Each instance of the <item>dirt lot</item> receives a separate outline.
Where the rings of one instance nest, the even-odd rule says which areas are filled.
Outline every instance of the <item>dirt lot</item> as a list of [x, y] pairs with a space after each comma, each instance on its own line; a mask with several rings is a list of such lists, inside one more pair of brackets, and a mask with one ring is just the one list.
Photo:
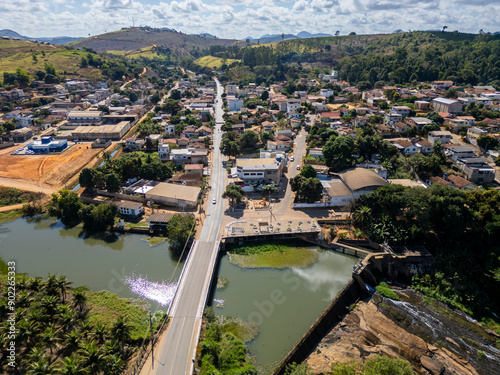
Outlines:
[[41, 186], [45, 186], [56, 190], [64, 187], [68, 180], [77, 173], [91, 161], [95, 155], [103, 151], [102, 149], [92, 149], [89, 144], [78, 144], [71, 147], [59, 155], [10, 155], [14, 148], [0, 150], [0, 177], [10, 178], [24, 181]]

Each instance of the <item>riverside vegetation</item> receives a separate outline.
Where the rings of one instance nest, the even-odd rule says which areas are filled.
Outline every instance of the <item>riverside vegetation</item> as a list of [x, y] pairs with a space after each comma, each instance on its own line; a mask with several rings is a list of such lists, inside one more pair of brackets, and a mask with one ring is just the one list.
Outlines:
[[355, 225], [366, 233], [375, 241], [381, 243], [388, 240], [389, 245], [424, 245], [436, 258], [435, 268], [432, 273], [420, 277], [415, 276], [411, 282], [412, 286], [425, 294], [471, 314], [500, 332], [497, 318], [492, 314], [500, 308], [500, 296], [497, 292], [500, 286], [500, 193], [496, 190], [485, 190], [462, 191], [436, 184], [427, 189], [419, 188], [408, 188], [391, 184], [380, 188], [376, 191], [357, 200], [353, 206], [353, 220]]
[[318, 260], [319, 255], [317, 249], [300, 246], [297, 241], [281, 241], [280, 243], [272, 242], [257, 242], [247, 245], [233, 248], [228, 252], [230, 262], [242, 268], [276, 268], [281, 269], [294, 267], [299, 268], [308, 268]]
[[[83, 287], [72, 288], [70, 282], [65, 276], [49, 275], [46, 279], [38, 277], [29, 277], [19, 273], [16, 277], [16, 365], [17, 369], [8, 369], [6, 356], [2, 356], [0, 366], [9, 373], [42, 374], [122, 374], [128, 363], [138, 348], [142, 347], [150, 339], [149, 320], [146, 306], [127, 299], [120, 298], [108, 291], [92, 292]], [[7, 322], [7, 276], [4, 262], [0, 268], [1, 291], [0, 316], [3, 322], [1, 329], [2, 336], [7, 337], [9, 330]], [[167, 315], [160, 312], [154, 315], [153, 326], [155, 330]], [[2, 340], [0, 347], [3, 353], [7, 351], [7, 340]]]
[[258, 333], [258, 327], [254, 324], [248, 323], [236, 318], [222, 317], [215, 317], [213, 309], [209, 307], [205, 311], [204, 316], [206, 324], [200, 341], [197, 364], [202, 375], [230, 374], [249, 375], [257, 375], [258, 373], [249, 356], [248, 351], [244, 344], [252, 340]]

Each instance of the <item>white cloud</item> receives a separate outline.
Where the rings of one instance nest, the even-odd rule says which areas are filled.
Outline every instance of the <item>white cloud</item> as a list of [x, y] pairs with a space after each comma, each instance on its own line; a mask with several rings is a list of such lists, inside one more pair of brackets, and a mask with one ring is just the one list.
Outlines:
[[[133, 16], [136, 24], [173, 28], [186, 33], [208, 32], [222, 38], [244, 38], [249, 35], [256, 37], [266, 34], [296, 33], [300, 31], [319, 32], [333, 34], [339, 29], [343, 35], [353, 31], [357, 33], [387, 33], [400, 28], [404, 30], [423, 30], [440, 28], [446, 24], [449, 30], [458, 30], [464, 32], [476, 32], [480, 29], [493, 32], [500, 29], [500, 5], [498, 0], [302, 0], [293, 1], [273, 0], [185, 0], [161, 1], [154, 4], [140, 0], [87, 0], [83, 3], [67, 0], [19, 0], [1, 2], [2, 27], [12, 29], [24, 35], [35, 36], [52, 36], [61, 35], [84, 36], [118, 29], [131, 25]], [[74, 8], [66, 7], [73, 2]]]

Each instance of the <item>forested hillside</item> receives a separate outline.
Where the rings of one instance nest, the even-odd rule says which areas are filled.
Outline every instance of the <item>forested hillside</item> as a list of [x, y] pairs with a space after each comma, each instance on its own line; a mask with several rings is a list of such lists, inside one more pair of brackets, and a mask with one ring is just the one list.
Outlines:
[[[452, 80], [457, 84], [487, 84], [500, 85], [500, 35], [483, 34], [464, 34], [452, 32], [424, 32], [419, 31], [399, 34], [338, 36], [334, 37], [288, 40], [273, 44], [242, 47], [211, 46], [202, 53], [225, 60], [220, 68], [230, 80], [238, 82], [246, 79], [261, 82], [296, 78], [306, 72], [318, 73], [322, 70], [333, 68], [339, 70], [340, 78], [358, 86], [363, 89], [384, 85], [397, 85], [444, 79]], [[184, 60], [190, 68], [197, 69], [193, 61]]]

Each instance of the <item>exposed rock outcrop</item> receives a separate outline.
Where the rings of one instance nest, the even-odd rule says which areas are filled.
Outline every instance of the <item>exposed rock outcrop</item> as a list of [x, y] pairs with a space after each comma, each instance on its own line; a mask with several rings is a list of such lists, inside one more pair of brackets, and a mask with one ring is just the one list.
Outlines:
[[399, 293], [403, 301], [393, 301], [376, 294], [369, 300], [358, 304], [319, 344], [306, 361], [316, 374], [327, 373], [334, 361], [362, 360], [377, 354], [387, 355], [392, 358], [400, 358], [409, 361], [417, 374], [455, 374], [465, 375], [494, 374], [500, 367], [500, 352], [493, 344], [500, 338], [492, 332], [488, 331], [461, 312], [452, 311], [442, 304], [433, 300], [429, 302], [432, 307], [425, 304], [422, 295], [413, 291], [407, 291]]

